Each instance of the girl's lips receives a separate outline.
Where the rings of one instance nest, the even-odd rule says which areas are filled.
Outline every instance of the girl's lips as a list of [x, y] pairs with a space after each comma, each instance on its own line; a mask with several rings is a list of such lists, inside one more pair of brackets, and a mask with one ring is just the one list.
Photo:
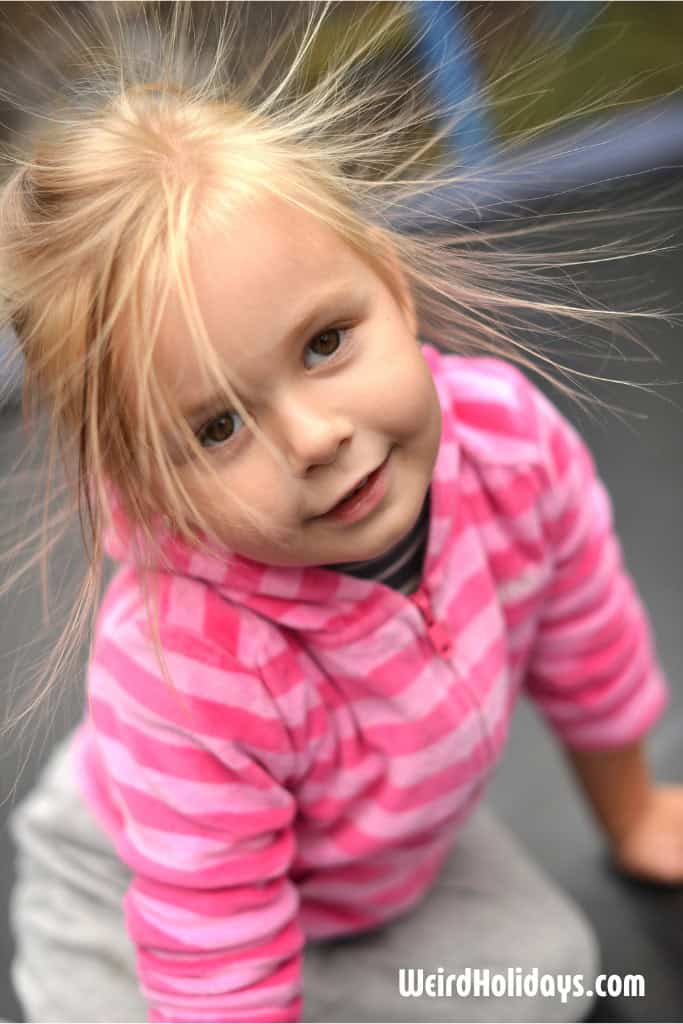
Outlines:
[[388, 467], [390, 456], [389, 454], [384, 461], [368, 478], [364, 486], [357, 492], [345, 500], [339, 503], [327, 513], [317, 518], [324, 520], [336, 520], [346, 522], [351, 522], [361, 519], [376, 507], [385, 495], [388, 483]]

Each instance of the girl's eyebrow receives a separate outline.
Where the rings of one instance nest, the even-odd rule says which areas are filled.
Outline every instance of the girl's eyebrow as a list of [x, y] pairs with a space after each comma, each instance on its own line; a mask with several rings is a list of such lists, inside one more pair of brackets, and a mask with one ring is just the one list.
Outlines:
[[[334, 288], [321, 293], [316, 299], [314, 306], [293, 324], [286, 333], [280, 347], [284, 350], [291, 345], [295, 339], [303, 335], [338, 309], [345, 302], [349, 302], [354, 294], [350, 285], [341, 287], [337, 284]], [[182, 411], [183, 417], [191, 426], [214, 412], [226, 402], [227, 396], [223, 393], [218, 392], [201, 400], [190, 407]]]

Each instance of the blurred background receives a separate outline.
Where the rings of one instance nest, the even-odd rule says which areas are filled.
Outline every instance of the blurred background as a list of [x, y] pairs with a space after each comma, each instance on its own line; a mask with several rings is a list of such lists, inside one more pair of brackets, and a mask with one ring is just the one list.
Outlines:
[[[347, 3], [331, 5], [329, 18], [310, 56], [307, 73], [315, 79], [332, 54], [400, 9], [401, 17], [358, 71], [360, 76], [388, 75], [399, 85], [418, 82], [438, 107], [459, 96], [467, 113], [432, 153], [445, 164], [470, 167], [468, 191], [444, 196], [455, 217], [476, 224], [537, 223], [544, 230], [533, 238], [533, 248], [554, 247], [557, 218], [577, 216], [575, 238], [564, 229], [563, 247], [594, 245], [631, 238], [640, 254], [620, 262], [593, 263], [579, 271], [591, 295], [604, 304], [623, 308], [658, 307], [681, 317], [683, 217], [683, 3], [470, 3], [414, 4]], [[615, 409], [583, 410], [537, 380], [586, 438], [610, 492], [627, 565], [650, 612], [662, 665], [671, 683], [671, 706], [648, 742], [654, 768], [662, 779], [683, 781], [683, 693], [681, 631], [683, 600], [683, 456], [683, 354], [680, 322], [675, 317], [638, 322], [638, 343], [616, 342], [597, 361], [568, 333], [572, 365], [605, 378], [627, 378], [631, 386], [591, 382], [590, 391]], [[606, 972], [645, 974], [645, 999], [609, 999], [596, 1010], [595, 1020], [671, 1021], [683, 1018], [682, 892], [623, 881], [609, 869], [599, 837], [566, 769], [564, 759], [530, 706], [522, 704], [516, 715], [507, 754], [490, 790], [491, 804], [542, 864], [585, 908], [602, 939]], [[43, 96], [61, 77], [78, 73], [58, 41], [79, 30], [86, 11], [107, 5], [80, 3], [0, 3], [0, 134], [10, 143], [39, 112]], [[0, 604], [0, 674], [4, 717], [26, 704], [44, 659], [61, 633], [84, 566], [77, 521], [50, 556], [48, 608], [43, 606], [39, 566], [20, 578]], [[2, 737], [0, 752], [0, 1018], [22, 1020], [9, 980], [12, 941], [7, 922], [7, 902], [13, 875], [12, 851], [4, 824], [11, 807], [31, 787], [50, 750], [82, 714], [86, 643], [76, 664], [65, 668], [59, 687], [11, 735]], [[21, 362], [19, 358], [0, 378], [0, 529], [3, 547], [40, 522], [40, 488], [31, 471], [43, 448], [39, 430], [28, 436], [20, 414]], [[306, 3], [237, 3], [244, 37], [235, 41], [235, 54], [257, 54], [264, 43], [306, 15]], [[429, 210], [416, 207], [410, 230], [428, 230]], [[197, 4], [197, 17], [211, 19], [223, 5]], [[540, 320], [527, 328], [527, 341], [548, 327]], [[0, 345], [12, 352], [12, 336], [4, 331]], [[15, 565], [2, 561], [5, 579]], [[597, 210], [615, 214], [606, 223]], [[16, 112], [17, 98], [30, 110]]]

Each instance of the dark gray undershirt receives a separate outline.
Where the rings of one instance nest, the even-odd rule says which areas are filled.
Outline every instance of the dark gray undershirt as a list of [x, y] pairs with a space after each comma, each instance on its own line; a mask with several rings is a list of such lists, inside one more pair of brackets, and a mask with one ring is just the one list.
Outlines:
[[387, 552], [380, 557], [364, 561], [326, 565], [325, 568], [342, 572], [359, 578], [375, 580], [406, 594], [411, 593], [418, 588], [422, 574], [423, 562], [426, 549], [429, 529], [431, 490], [431, 486], [427, 492], [420, 514], [415, 524], [408, 534]]

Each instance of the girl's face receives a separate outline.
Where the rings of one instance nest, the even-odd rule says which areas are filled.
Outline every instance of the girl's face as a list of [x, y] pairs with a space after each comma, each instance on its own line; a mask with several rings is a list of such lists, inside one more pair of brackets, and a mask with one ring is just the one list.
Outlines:
[[[163, 388], [175, 389], [176, 397], [224, 483], [219, 494], [198, 461], [190, 457], [179, 466], [182, 479], [222, 542], [236, 553], [273, 566], [318, 565], [367, 559], [384, 553], [410, 530], [421, 511], [440, 442], [441, 412], [433, 380], [418, 343], [412, 301], [406, 314], [382, 279], [329, 228], [307, 212], [270, 197], [240, 211], [230, 232], [217, 233], [196, 243], [190, 254], [194, 285], [208, 334], [238, 395], [258, 425], [285, 456], [285, 469], [231, 409], [213, 405], [202, 381], [177, 296], [167, 303], [154, 362]], [[365, 515], [351, 522], [324, 515], [361, 479], [386, 461], [384, 497]], [[289, 541], [257, 530], [235, 500], [234, 495], [263, 514], [271, 525], [290, 529]]]

